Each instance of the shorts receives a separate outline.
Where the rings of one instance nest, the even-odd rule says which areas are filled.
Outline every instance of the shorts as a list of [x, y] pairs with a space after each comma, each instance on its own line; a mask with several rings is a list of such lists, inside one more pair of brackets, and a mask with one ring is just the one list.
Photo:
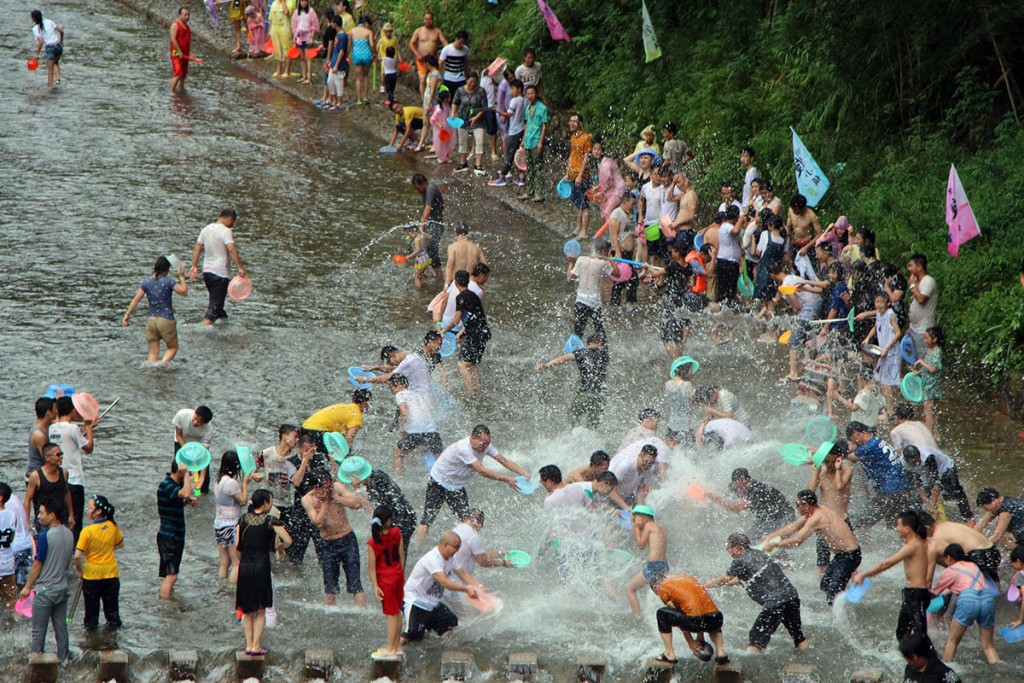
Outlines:
[[416, 59], [417, 72], [421, 76], [426, 76], [429, 72], [428, 68], [424, 62], [420, 59]]
[[691, 322], [688, 318], [682, 317], [679, 310], [667, 306], [663, 308], [660, 321], [661, 325], [661, 340], [664, 342], [674, 342], [681, 341], [685, 338], [686, 328], [690, 326]]
[[663, 578], [669, 574], [669, 564], [665, 561], [648, 561], [642, 571], [642, 575], [649, 583], [655, 580], [659, 575]]
[[800, 319], [796, 319], [792, 322], [791, 331], [791, 335], [787, 345], [789, 349], [794, 350], [802, 349], [806, 342], [812, 338], [811, 326], [806, 320]]
[[968, 627], [977, 622], [980, 628], [992, 629], [995, 624], [995, 600], [992, 594], [987, 590], [964, 590], [959, 595], [957, 601], [953, 618], [963, 626]]
[[690, 616], [679, 610], [668, 607], [662, 607], [657, 612], [657, 621], [659, 633], [671, 633], [673, 627], [692, 633], [715, 633], [721, 631], [724, 621], [722, 612], [713, 612], [697, 616]]
[[[177, 57], [171, 57], [172, 70], [174, 78], [184, 79], [187, 75], [189, 66], [189, 61], [183, 58]], [[48, 46], [47, 51], [49, 57], [49, 48]]]
[[332, 73], [328, 72], [327, 81], [327, 87], [328, 93], [339, 97], [344, 94], [344, 87], [345, 73], [340, 69]]
[[495, 111], [489, 108], [484, 114], [483, 119], [485, 132], [489, 136], [493, 136], [497, 134], [498, 130], [498, 117]]
[[226, 520], [221, 524], [221, 520], [216, 519], [214, 523], [215, 538], [216, 544], [220, 547], [226, 548], [233, 547], [236, 542], [236, 533], [238, 520]]
[[[423, 118], [414, 118], [412, 121], [412, 130], [417, 131], [422, 130], [423, 126]], [[405, 134], [407, 126], [404, 120], [402, 120], [395, 124], [395, 130], [400, 133]]]
[[574, 180], [571, 180], [572, 186], [572, 191], [570, 199], [575, 207], [580, 210], [584, 210], [589, 209], [590, 202], [585, 193], [590, 189], [591, 185], [590, 181], [586, 179], [577, 185]]
[[16, 582], [19, 586], [23, 586], [27, 581], [33, 562], [33, 556], [32, 549], [30, 548], [15, 553], [15, 576]]
[[490, 334], [488, 331], [473, 333], [467, 331], [464, 336], [460, 351], [460, 360], [467, 363], [476, 365], [481, 362], [486, 349], [486, 345], [490, 338]]
[[182, 540], [174, 538], [164, 534], [157, 534], [157, 544], [160, 561], [159, 564], [159, 577], [163, 578], [170, 575], [178, 575], [183, 552], [184, 544]]
[[402, 609], [404, 597], [404, 575], [400, 572], [389, 574], [377, 576], [377, 583], [383, 593], [382, 606], [382, 610], [385, 615], [397, 615], [402, 613]]
[[861, 551], [859, 547], [855, 550], [835, 553], [824, 572], [819, 585], [820, 589], [826, 593], [827, 604], [831, 606], [835, 597], [846, 588], [852, 575], [860, 565], [862, 560]]
[[[63, 53], [63, 47], [62, 43], [58, 43], [54, 44], [45, 45], [45, 55], [46, 61], [51, 61], [58, 65]], [[183, 60], [181, 61], [185, 61], [185, 71], [187, 74], [187, 61]]]
[[458, 625], [458, 619], [452, 611], [445, 605], [441, 603], [429, 611], [410, 603], [406, 605], [404, 610], [405, 622], [401, 636], [409, 641], [418, 641], [423, 639], [426, 631], [431, 630], [440, 635], [447, 633]]
[[420, 446], [424, 446], [430, 451], [436, 454], [440, 454], [444, 449], [443, 442], [438, 432], [422, 433], [403, 433], [396, 446], [402, 451], [411, 451]]
[[176, 321], [168, 319], [156, 317], [148, 317], [146, 322], [145, 333], [145, 341], [148, 343], [163, 341], [168, 345], [175, 344], [177, 340]]

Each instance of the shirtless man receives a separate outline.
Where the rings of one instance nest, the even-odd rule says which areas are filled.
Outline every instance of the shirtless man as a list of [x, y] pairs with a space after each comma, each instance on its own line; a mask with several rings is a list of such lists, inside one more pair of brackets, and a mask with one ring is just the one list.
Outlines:
[[770, 540], [764, 544], [764, 551], [769, 552], [775, 548], [789, 548], [799, 546], [813, 533], [824, 539], [833, 556], [821, 577], [820, 589], [826, 593], [827, 603], [831, 605], [837, 595], [845, 589], [849, 580], [861, 562], [861, 550], [858, 542], [848, 523], [839, 514], [819, 505], [816, 494], [808, 488], [797, 493], [796, 506], [800, 516], [797, 520], [767, 535]]
[[602, 450], [597, 450], [590, 457], [589, 464], [581, 466], [570, 471], [564, 480], [566, 485], [579, 482], [593, 481], [602, 473], [607, 471], [611, 458], [608, 453]]
[[419, 76], [419, 89], [422, 97], [424, 91], [428, 69], [422, 60], [425, 56], [430, 55], [437, 58], [441, 47], [446, 46], [448, 42], [441, 30], [434, 26], [434, 18], [432, 13], [426, 12], [423, 18], [423, 25], [414, 31], [409, 42], [409, 47], [416, 59]]
[[[835, 442], [821, 466], [815, 469], [808, 485], [809, 490], [820, 492], [820, 505], [830, 510], [849, 523], [848, 513], [850, 498], [850, 486], [853, 474], [852, 466], [844, 465], [844, 457], [848, 451], [846, 441]], [[823, 574], [830, 561], [830, 551], [823, 538], [818, 536], [816, 548], [818, 577]]]
[[791, 259], [795, 258], [797, 254], [807, 255], [813, 244], [823, 231], [815, 211], [807, 206], [807, 198], [801, 194], [796, 194], [791, 200], [787, 215], [786, 230], [791, 240], [790, 255]]
[[927, 573], [928, 585], [931, 585], [936, 564], [945, 566], [944, 553], [946, 547], [954, 543], [959, 544], [964, 550], [968, 558], [972, 561], [998, 586], [999, 582], [998, 570], [1001, 560], [1001, 554], [998, 548], [981, 532], [965, 524], [951, 521], [936, 521], [929, 513], [920, 513], [920, 518], [928, 533], [928, 568]]
[[640, 550], [647, 549], [647, 562], [643, 570], [630, 579], [626, 586], [626, 596], [635, 618], [640, 619], [642, 615], [637, 592], [643, 585], [653, 583], [658, 576], [666, 576], [670, 570], [666, 560], [667, 538], [664, 528], [654, 521], [654, 511], [650, 506], [638, 505], [632, 509], [632, 533], [637, 546]]
[[345, 508], [360, 509], [360, 500], [340, 482], [333, 482], [329, 475], [322, 473], [313, 489], [302, 497], [301, 502], [311, 522], [320, 531], [322, 542], [319, 557], [323, 574], [326, 605], [335, 605], [339, 585], [340, 571], [344, 568], [347, 592], [351, 593], [357, 607], [366, 608], [366, 599], [360, 580], [359, 549], [355, 534], [347, 518]]
[[454, 279], [454, 275], [459, 269], [472, 273], [478, 263], [489, 264], [481, 247], [468, 237], [469, 229], [467, 223], [462, 223], [455, 228], [455, 241], [448, 246], [444, 286], [446, 290]]
[[695, 227], [695, 219], [699, 201], [698, 195], [694, 189], [688, 176], [682, 173], [677, 173], [674, 179], [675, 186], [682, 195], [679, 201], [677, 216], [671, 227], [676, 231], [693, 231]]
[[858, 572], [853, 575], [852, 581], [859, 585], [867, 578], [881, 573], [903, 561], [906, 579], [896, 632], [897, 640], [913, 632], [927, 634], [926, 610], [932, 598], [929, 590], [928, 569], [929, 561], [928, 556], [927, 531], [918, 513], [908, 509], [897, 517], [896, 530], [903, 542], [902, 548], [890, 557], [876, 564], [863, 573]]

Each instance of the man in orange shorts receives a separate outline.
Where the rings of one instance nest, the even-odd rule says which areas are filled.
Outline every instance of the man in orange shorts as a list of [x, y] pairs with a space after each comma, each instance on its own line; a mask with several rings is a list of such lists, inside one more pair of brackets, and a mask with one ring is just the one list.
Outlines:
[[424, 14], [423, 25], [415, 30], [409, 41], [409, 47], [416, 59], [419, 78], [419, 89], [422, 97], [425, 87], [428, 69], [422, 60], [429, 54], [437, 59], [440, 48], [449, 44], [441, 30], [435, 27], [432, 13], [428, 12]]
[[188, 24], [191, 12], [185, 7], [180, 7], [177, 21], [170, 27], [170, 57], [173, 71], [173, 75], [169, 91], [183, 90], [184, 82], [188, 72], [189, 62], [191, 55], [191, 30]]
[[[730, 663], [725, 651], [722, 632], [723, 616], [701, 583], [691, 575], [683, 574], [668, 578], [663, 574], [655, 574], [650, 581], [651, 588], [666, 605], [657, 611], [658, 629], [664, 644], [664, 653], [658, 657], [658, 661], [674, 664], [678, 661], [673, 646], [673, 626], [681, 630], [691, 651], [702, 661], [709, 661], [717, 651], [716, 664], [721, 665]], [[708, 634], [713, 644], [714, 650], [704, 639], [704, 633]]]

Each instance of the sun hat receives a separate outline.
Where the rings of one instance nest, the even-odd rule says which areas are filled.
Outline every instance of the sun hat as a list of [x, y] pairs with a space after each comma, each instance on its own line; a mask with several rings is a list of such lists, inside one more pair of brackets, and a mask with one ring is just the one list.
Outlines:
[[632, 512], [634, 514], [640, 514], [648, 516], [654, 519], [654, 511], [652, 507], [645, 505], [637, 505], [633, 507]]

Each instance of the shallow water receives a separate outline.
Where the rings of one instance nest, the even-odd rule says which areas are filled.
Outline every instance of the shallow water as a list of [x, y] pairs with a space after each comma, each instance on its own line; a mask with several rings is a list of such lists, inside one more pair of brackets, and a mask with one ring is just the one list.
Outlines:
[[[230, 676], [231, 651], [243, 642], [232, 615], [233, 591], [217, 580], [210, 497], [190, 512], [186, 556], [174, 606], [157, 602], [154, 489], [166, 471], [174, 411], [206, 402], [215, 412], [215, 454], [238, 442], [264, 447], [274, 442], [278, 423], [297, 420], [350, 394], [345, 367], [374, 360], [382, 342], [413, 349], [430, 324], [423, 309], [435, 291], [413, 292], [408, 270], [390, 264], [390, 253], [405, 246], [392, 227], [416, 217], [419, 199], [407, 182], [415, 167], [404, 158], [376, 154], [380, 139], [349, 123], [353, 115], [328, 117], [217, 57], [191, 72], [187, 97], [167, 95], [166, 32], [114, 3], [65, 2], [53, 15], [67, 29], [64, 86], [49, 91], [42, 74], [25, 71], [30, 27], [24, 6], [0, 0], [12, 20], [0, 29], [9, 74], [0, 108], [0, 151], [6, 171], [0, 206], [4, 237], [0, 341], [7, 378], [0, 387], [0, 478], [20, 482], [33, 401], [53, 381], [92, 391], [102, 403], [123, 398], [96, 434], [97, 451], [86, 460], [87, 489], [114, 500], [127, 542], [120, 554], [124, 629], [115, 641], [139, 659], [135, 680], [162, 679], [167, 649], [198, 648], [210, 681]], [[485, 300], [495, 334], [482, 370], [489, 392], [467, 402], [452, 368], [454, 404], [440, 419], [445, 442], [457, 441], [475, 422], [490, 422], [498, 449], [532, 470], [551, 462], [570, 468], [598, 448], [614, 451], [640, 407], [659, 404], [667, 365], [657, 337], [656, 311], [608, 314], [613, 361], [606, 423], [598, 433], [566, 430], [564, 415], [577, 375], [569, 365], [536, 375], [535, 364], [558, 355], [570, 328], [574, 287], [566, 283], [557, 234], [456, 184], [448, 189], [449, 221], [468, 221], [495, 267]], [[775, 384], [784, 362], [781, 348], [754, 342], [759, 330], [725, 315], [726, 336], [719, 344], [695, 339], [686, 351], [702, 361], [699, 381], [730, 387], [750, 406], [759, 443], [697, 464], [681, 451], [671, 479], [652, 499], [670, 533], [671, 566], [707, 578], [728, 566], [723, 538], [748, 522], [718, 510], [683, 505], [679, 493], [691, 478], [722, 487], [733, 467], [742, 465], [791, 494], [804, 486], [810, 474], [781, 465], [776, 446], [799, 437], [805, 418], [789, 415], [790, 389]], [[448, 645], [472, 651], [480, 668], [498, 670], [510, 650], [535, 649], [550, 680], [568, 679], [576, 653], [605, 652], [617, 680], [636, 678], [642, 658], [659, 653], [652, 595], [644, 595], [644, 621], [633, 624], [623, 598], [612, 602], [593, 579], [559, 589], [550, 552], [522, 571], [480, 570], [482, 580], [505, 597], [505, 608], [462, 629]], [[230, 320], [212, 331], [199, 326], [206, 298], [201, 284], [176, 302], [182, 351], [170, 369], [145, 366], [141, 313], [123, 330], [120, 316], [156, 256], [170, 252], [186, 259], [198, 232], [225, 205], [239, 209], [236, 238], [257, 292], [245, 303], [229, 305]], [[282, 626], [267, 636], [270, 679], [295, 679], [305, 647], [333, 647], [344, 663], [336, 680], [366, 679], [366, 654], [382, 642], [384, 622], [375, 604], [369, 611], [322, 607], [320, 573], [309, 550], [303, 569], [275, 568]], [[829, 611], [815, 585], [812, 546], [794, 552], [805, 626], [814, 648], [794, 659], [814, 662], [825, 680], [838, 680], [860, 666], [902, 667], [893, 640], [900, 580], [898, 569], [882, 576], [860, 606]], [[1021, 489], [1016, 426], [993, 414], [992, 402], [948, 385], [942, 425], [950, 451], [959, 454], [969, 494], [991, 482], [1011, 493]], [[490, 546], [538, 551], [544, 539], [539, 493], [529, 498], [477, 479], [469, 492], [490, 513], [484, 532]], [[356, 451], [390, 470], [390, 399], [376, 390], [374, 402]], [[741, 651], [757, 608], [738, 588], [715, 592], [726, 616], [726, 642], [733, 654]], [[791, 654], [783, 632], [765, 657], [742, 657], [749, 680], [770, 680]], [[428, 680], [436, 673], [442, 644], [432, 639], [409, 648], [408, 678]], [[961, 647], [959, 670], [973, 680], [1011, 674], [1011, 666], [984, 666], [973, 633]], [[67, 680], [90, 680], [96, 664], [89, 648], [112, 640], [86, 641], [78, 624], [71, 631], [77, 654]], [[862, 536], [867, 565], [895, 550], [895, 532], [878, 527]], [[0, 656], [25, 659], [28, 626], [4, 621]], [[426, 475], [415, 464], [400, 482], [417, 507], [421, 504]], [[680, 669], [686, 680], [709, 679], [709, 669], [687, 660]], [[637, 565], [604, 569], [611, 582], [622, 585]], [[1000, 645], [1004, 658], [1017, 667], [1024, 660], [1012, 646]], [[364, 536], [369, 516], [354, 512], [352, 525]], [[626, 533], [609, 532], [610, 544], [630, 548]], [[413, 561], [430, 546], [422, 542], [409, 549]], [[1011, 619], [1004, 600], [999, 623]]]

